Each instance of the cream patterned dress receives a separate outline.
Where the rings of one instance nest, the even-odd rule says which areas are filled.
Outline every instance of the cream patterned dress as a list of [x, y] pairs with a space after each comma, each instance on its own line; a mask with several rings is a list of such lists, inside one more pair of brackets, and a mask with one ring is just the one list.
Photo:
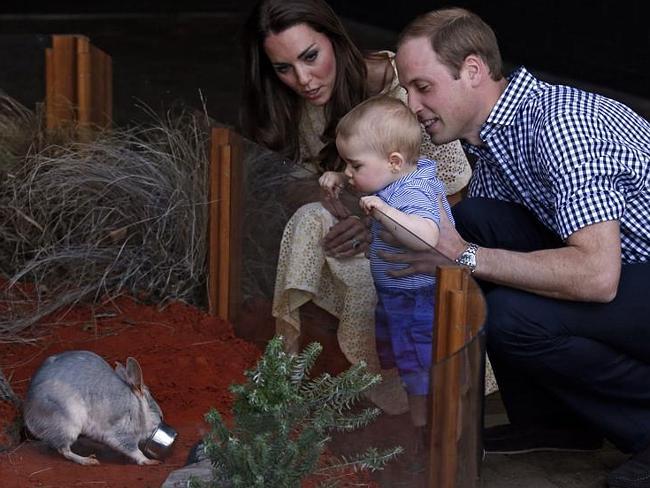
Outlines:
[[[340, 349], [352, 365], [362, 360], [367, 363], [370, 371], [380, 372], [374, 337], [374, 316], [376, 296], [367, 258], [362, 254], [349, 258], [333, 258], [325, 255], [321, 240], [336, 222], [335, 218], [317, 202], [304, 205], [294, 214], [286, 225], [280, 247], [273, 303], [273, 315], [276, 319], [276, 333], [283, 335], [287, 349], [297, 352], [301, 330], [299, 308], [310, 300], [340, 320], [337, 332]], [[461, 190], [469, 181], [471, 169], [458, 141], [440, 146], [435, 146], [424, 132], [422, 153], [438, 162], [439, 177], [445, 184], [448, 195]], [[306, 103], [300, 130], [301, 151], [304, 172], [317, 176], [318, 172], [315, 159], [323, 145], [318, 136], [324, 132], [325, 119], [322, 108]], [[408, 411], [406, 395], [396, 370], [383, 370], [383, 382], [367, 395], [376, 405], [389, 414], [399, 414]], [[402, 100], [406, 99], [405, 91], [400, 87], [395, 72], [392, 82], [383, 92]], [[486, 375], [486, 394], [496, 390], [496, 385], [488, 363]], [[385, 51], [387, 57], [394, 66], [394, 54]]]

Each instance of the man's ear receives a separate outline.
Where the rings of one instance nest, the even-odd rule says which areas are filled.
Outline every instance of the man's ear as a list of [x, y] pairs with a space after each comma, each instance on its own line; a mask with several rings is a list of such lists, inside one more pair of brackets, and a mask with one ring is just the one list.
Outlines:
[[479, 85], [485, 76], [489, 76], [489, 71], [487, 66], [481, 57], [470, 53], [465, 59], [461, 68], [461, 72], [465, 75], [471, 86]]
[[391, 168], [391, 173], [396, 173], [400, 171], [405, 167], [406, 161], [404, 157], [400, 152], [395, 151], [390, 153], [389, 158], [389, 164]]

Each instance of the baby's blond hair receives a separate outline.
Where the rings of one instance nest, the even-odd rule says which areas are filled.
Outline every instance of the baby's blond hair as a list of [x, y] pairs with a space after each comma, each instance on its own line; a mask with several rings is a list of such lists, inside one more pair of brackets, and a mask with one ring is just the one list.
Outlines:
[[346, 114], [339, 122], [336, 128], [336, 136], [346, 139], [355, 136], [360, 137], [370, 146], [372, 150], [383, 156], [387, 157], [393, 152], [401, 152], [407, 163], [414, 164], [419, 159], [422, 136], [420, 125], [414, 113], [400, 100], [386, 95], [380, 95], [368, 99], [359, 104]]

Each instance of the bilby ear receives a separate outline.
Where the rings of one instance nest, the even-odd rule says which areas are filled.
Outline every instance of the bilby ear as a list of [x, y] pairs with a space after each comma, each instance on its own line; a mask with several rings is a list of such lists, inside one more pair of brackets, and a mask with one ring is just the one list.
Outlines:
[[400, 171], [405, 167], [406, 161], [404, 157], [400, 152], [395, 151], [390, 153], [388, 160], [392, 173], [396, 173]]
[[121, 363], [116, 361], [115, 364], [115, 372], [124, 382], [128, 383], [128, 378], [126, 369]]
[[139, 364], [136, 359], [132, 357], [128, 357], [126, 364], [126, 380], [129, 385], [136, 391], [142, 393], [144, 384], [143, 383], [143, 376], [141, 368]]

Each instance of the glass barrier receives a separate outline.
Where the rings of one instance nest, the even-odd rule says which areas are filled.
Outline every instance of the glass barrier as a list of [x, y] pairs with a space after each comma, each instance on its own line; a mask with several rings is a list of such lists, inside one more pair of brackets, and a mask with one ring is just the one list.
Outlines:
[[[372, 477], [381, 487], [478, 487], [482, 448], [480, 440], [484, 388], [485, 354], [483, 324], [486, 308], [479, 288], [466, 270], [458, 267], [432, 248], [419, 253], [436, 266], [437, 286], [429, 274], [428, 286], [398, 294], [385, 288], [376, 293], [368, 258], [362, 253], [349, 257], [335, 257], [324, 253], [323, 238], [337, 221], [321, 204], [317, 169], [291, 162], [273, 152], [242, 138], [239, 157], [242, 174], [231, 185], [230, 194], [236, 203], [230, 206], [230, 254], [228, 289], [230, 307], [227, 312], [238, 336], [263, 346], [275, 333], [284, 336], [287, 350], [297, 352], [316, 340], [324, 348], [310, 376], [325, 372], [336, 374], [363, 360], [372, 372], [382, 373], [383, 382], [368, 393], [362, 403], [379, 407], [383, 412], [376, 421], [359, 432], [333, 434], [332, 451], [346, 457], [372, 446], [383, 448], [400, 445], [406, 452]], [[340, 197], [353, 214], [364, 216], [358, 204], [359, 195], [346, 190]], [[227, 194], [219, 195], [219, 206], [227, 200]], [[375, 316], [383, 324], [376, 334]], [[217, 287], [224, 286], [222, 269]]]

